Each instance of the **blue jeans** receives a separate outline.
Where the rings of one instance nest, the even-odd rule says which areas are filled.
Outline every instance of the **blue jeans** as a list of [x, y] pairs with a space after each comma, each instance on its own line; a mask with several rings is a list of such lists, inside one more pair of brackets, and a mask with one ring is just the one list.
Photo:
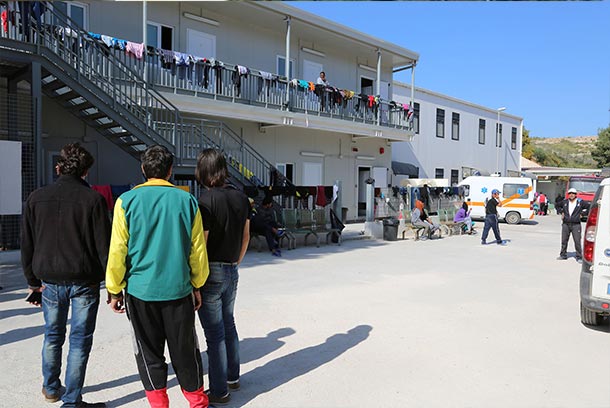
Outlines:
[[198, 312], [200, 321], [203, 327], [207, 344], [209, 387], [211, 395], [222, 397], [228, 393], [227, 381], [238, 381], [240, 374], [239, 341], [233, 314], [238, 282], [238, 267], [234, 264], [211, 262], [209, 266], [210, 274], [201, 291], [202, 297], [202, 306]]
[[485, 222], [483, 231], [481, 239], [483, 243], [485, 243], [489, 233], [490, 228], [493, 232], [495, 237], [498, 244], [500, 244], [502, 241], [500, 234], [498, 223], [498, 216], [494, 214], [487, 214], [485, 218]]
[[61, 385], [60, 378], [62, 359], [62, 347], [65, 341], [68, 312], [71, 304], [72, 309], [70, 325], [69, 346], [65, 376], [65, 392], [62, 397], [63, 407], [75, 407], [82, 399], [82, 391], [87, 363], [92, 344], [100, 298], [100, 284], [90, 286], [72, 285], [60, 285], [44, 282], [44, 289], [42, 293], [42, 306], [45, 323], [45, 331], [42, 355], [43, 386], [47, 393], [54, 394], [59, 394]]

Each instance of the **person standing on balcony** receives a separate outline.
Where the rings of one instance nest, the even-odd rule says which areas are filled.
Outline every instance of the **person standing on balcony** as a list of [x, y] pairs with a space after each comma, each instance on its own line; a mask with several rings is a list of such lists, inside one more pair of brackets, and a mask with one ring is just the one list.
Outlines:
[[[30, 294], [27, 301], [36, 306], [42, 306], [45, 324], [45, 329], [42, 353], [43, 395], [47, 402], [63, 401], [62, 407], [106, 407], [104, 403], [90, 404], [82, 401], [82, 392], [88, 360], [92, 344], [100, 298], [100, 283], [104, 277], [110, 239], [110, 224], [106, 202], [103, 196], [91, 189], [84, 179], [95, 160], [87, 150], [76, 143], [66, 145], [62, 148], [56, 168], [59, 178], [54, 184], [34, 191], [29, 197], [25, 205], [22, 230], [21, 259]], [[66, 335], [66, 327], [70, 307], [72, 309], [70, 322], [69, 349], [65, 378], [65, 392], [61, 395], [60, 375], [62, 362], [62, 348]]]
[[196, 198], [168, 182], [172, 172], [173, 157], [166, 147], [155, 145], [146, 149], [141, 156], [141, 170], [148, 181], [119, 196], [115, 205], [109, 257], [106, 278], [110, 307], [116, 313], [126, 313], [132, 327], [138, 371], [151, 407], [156, 408], [169, 408], [167, 389], [167, 364], [163, 354], [167, 342], [172, 364], [183, 393], [191, 408], [208, 408], [208, 399], [204, 392], [202, 362], [195, 329], [195, 312], [201, 307], [201, 295], [199, 290], [207, 279], [209, 272], [201, 215]]
[[208, 361], [208, 373], [210, 384], [208, 396], [211, 405], [228, 403], [231, 398], [229, 390], [239, 390], [240, 367], [239, 340], [234, 319], [234, 310], [238, 281], [238, 266], [243, 259], [249, 243], [250, 205], [248, 198], [240, 191], [226, 184], [228, 173], [226, 159], [218, 150], [206, 149], [199, 153], [195, 175], [197, 182], [205, 188], [198, 201], [203, 215], [203, 226], [209, 259], [210, 275], [201, 289], [203, 304], [198, 313], [206, 337]]
[[316, 82], [317, 85], [330, 86], [329, 82], [327, 81], [326, 76], [324, 71], [322, 71], [321, 73], [320, 71], [319, 77]]

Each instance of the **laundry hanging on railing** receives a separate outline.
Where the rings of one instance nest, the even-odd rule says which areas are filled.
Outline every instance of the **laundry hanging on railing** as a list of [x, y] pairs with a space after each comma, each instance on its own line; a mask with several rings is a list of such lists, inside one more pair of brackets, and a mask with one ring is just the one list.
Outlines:
[[241, 94], [241, 81], [242, 77], [246, 79], [250, 71], [247, 67], [239, 65], [236, 65], [234, 71], [232, 75], [232, 80], [236, 90], [236, 95], [238, 98]]
[[136, 43], [129, 41], [127, 41], [126, 46], [126, 52], [129, 53], [133, 54], [137, 59], [142, 59], [144, 55], [145, 46], [144, 43]]

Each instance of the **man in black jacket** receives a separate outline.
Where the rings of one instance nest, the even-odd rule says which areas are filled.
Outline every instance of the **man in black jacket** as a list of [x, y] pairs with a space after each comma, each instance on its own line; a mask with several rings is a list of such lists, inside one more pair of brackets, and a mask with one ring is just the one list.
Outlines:
[[[28, 297], [30, 303], [42, 307], [45, 321], [45, 333], [42, 354], [43, 387], [42, 394], [47, 402], [57, 402], [61, 396], [63, 407], [105, 407], [105, 404], [89, 404], [82, 401], [82, 391], [87, 363], [92, 343], [100, 297], [100, 282], [104, 279], [110, 239], [110, 226], [105, 198], [95, 191], [83, 180], [94, 161], [90, 153], [77, 143], [63, 146], [56, 168], [59, 177], [55, 184], [35, 190], [29, 197], [24, 210], [22, 231], [21, 254], [23, 270], [29, 286], [30, 295], [42, 294], [41, 298]], [[62, 396], [60, 378], [62, 347], [65, 340], [67, 319], [70, 306], [72, 306], [69, 341], [70, 345], [67, 361], [65, 380], [65, 391]]]
[[576, 257], [577, 261], [580, 261], [582, 257], [581, 240], [581, 215], [583, 210], [587, 204], [581, 200], [577, 198], [577, 190], [571, 187], [568, 191], [568, 199], [564, 200], [561, 211], [561, 216], [563, 221], [562, 226], [562, 239], [559, 259], [563, 260], [567, 260], [567, 250], [570, 234], [572, 235], [576, 252]]

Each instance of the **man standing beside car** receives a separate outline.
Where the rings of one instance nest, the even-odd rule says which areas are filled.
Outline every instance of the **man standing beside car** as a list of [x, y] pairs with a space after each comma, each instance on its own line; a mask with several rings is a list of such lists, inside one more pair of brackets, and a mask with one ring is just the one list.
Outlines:
[[580, 261], [582, 257], [581, 240], [581, 220], [582, 212], [586, 205], [582, 200], [577, 198], [577, 190], [571, 187], [568, 191], [568, 200], [564, 201], [561, 211], [562, 223], [562, 239], [559, 259], [563, 260], [567, 260], [567, 248], [570, 235], [572, 235], [576, 252], [576, 260]]

